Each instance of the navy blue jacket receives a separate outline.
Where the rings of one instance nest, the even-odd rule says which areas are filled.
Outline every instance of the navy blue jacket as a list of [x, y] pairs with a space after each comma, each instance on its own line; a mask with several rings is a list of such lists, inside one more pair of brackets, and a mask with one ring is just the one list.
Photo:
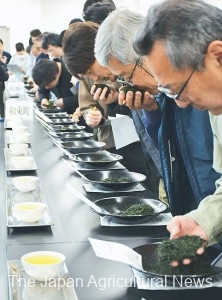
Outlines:
[[7, 58], [6, 64], [8, 64], [9, 63], [11, 58], [11, 54], [9, 52], [3, 51], [3, 54], [1, 54]]
[[[212, 167], [213, 159], [213, 137], [208, 112], [198, 110], [190, 106], [184, 109], [179, 108], [174, 101], [161, 93], [157, 98], [162, 112], [160, 125], [158, 133], [158, 145], [162, 170], [162, 174], [167, 195], [171, 211], [173, 215], [177, 215], [184, 214], [198, 207], [199, 202], [208, 195], [213, 194], [215, 190], [215, 182], [221, 175], [216, 172]], [[148, 117], [151, 112], [147, 112]]]

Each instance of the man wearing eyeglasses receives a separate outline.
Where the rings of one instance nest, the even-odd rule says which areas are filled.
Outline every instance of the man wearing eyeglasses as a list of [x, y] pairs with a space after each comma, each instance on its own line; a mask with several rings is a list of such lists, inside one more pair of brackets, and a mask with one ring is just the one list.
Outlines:
[[[200, 201], [206, 196], [215, 191], [215, 180], [221, 176], [212, 169], [213, 153], [213, 137], [207, 112], [201, 112], [189, 106], [184, 111], [177, 107], [172, 94], [166, 96], [162, 93], [158, 93], [158, 85], [151, 72], [144, 63], [144, 59], [133, 50], [133, 36], [144, 21], [144, 17], [125, 9], [117, 9], [109, 15], [99, 28], [95, 45], [95, 55], [98, 61], [104, 66], [108, 66], [113, 73], [120, 76], [118, 80], [125, 85], [136, 87], [139, 89], [136, 93], [135, 99], [132, 91], [124, 92], [120, 92], [119, 101], [122, 105], [124, 103], [132, 108], [132, 113], [140, 115], [146, 128], [147, 136], [151, 137], [153, 142], [159, 150], [160, 154], [164, 183], [171, 210], [174, 215], [183, 214], [188, 212], [197, 207]], [[204, 146], [208, 148], [207, 152], [203, 153]], [[193, 76], [191, 72], [186, 79]], [[185, 88], [183, 84], [180, 93]], [[150, 148], [150, 141], [146, 146]], [[142, 95], [145, 90], [144, 98]], [[155, 127], [153, 124], [160, 125]]]
[[[135, 142], [116, 150], [111, 126], [107, 116], [116, 116], [117, 113], [131, 116], [131, 110], [127, 107], [118, 106], [118, 89], [119, 85], [116, 81], [117, 77], [106, 67], [101, 66], [95, 58], [94, 53], [94, 48], [95, 40], [99, 25], [91, 22], [83, 22], [73, 24], [67, 30], [63, 39], [64, 60], [71, 74], [80, 79], [79, 98], [79, 104], [81, 112], [85, 119], [87, 124], [93, 128], [97, 139], [106, 143], [106, 149], [112, 152], [117, 153], [123, 156], [122, 164], [129, 170], [145, 174], [147, 177], [146, 186], [157, 194], [157, 186], [160, 175], [150, 157], [144, 157], [143, 150], [140, 142]], [[103, 83], [108, 84], [110, 91], [106, 97], [107, 87], [95, 89], [96, 87], [94, 83]]]
[[[183, 0], [175, 1], [167, 0], [158, 5], [151, 7], [144, 23], [140, 28], [137, 34], [135, 42], [135, 48], [140, 55], [143, 55], [149, 68], [159, 83], [159, 89], [166, 93], [174, 99], [179, 107], [186, 108], [189, 104], [201, 110], [209, 110], [214, 138], [214, 157], [213, 166], [216, 171], [222, 174], [222, 116], [220, 115], [222, 112], [222, 37], [221, 33], [222, 23], [222, 11], [215, 7], [200, 0], [187, 1]], [[189, 234], [199, 235], [207, 240], [209, 245], [214, 243], [220, 239], [222, 231], [222, 177], [216, 183], [216, 191], [212, 194], [202, 200], [198, 208], [187, 215], [175, 217], [168, 225], [168, 229], [171, 233], [171, 237], [174, 238]], [[210, 150], [204, 146], [202, 151], [204, 153]], [[199, 253], [204, 252], [201, 248]], [[189, 261], [184, 261], [184, 263], [189, 263]], [[195, 20], [198, 20], [198, 26]]]

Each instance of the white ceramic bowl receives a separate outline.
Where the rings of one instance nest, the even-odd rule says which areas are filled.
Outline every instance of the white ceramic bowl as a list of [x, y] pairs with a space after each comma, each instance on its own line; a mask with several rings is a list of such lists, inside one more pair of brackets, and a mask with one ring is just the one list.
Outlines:
[[28, 145], [29, 144], [21, 143], [15, 143], [13, 144], [9, 144], [9, 148], [10, 148], [12, 154], [17, 155], [23, 155], [27, 153]]
[[30, 192], [34, 190], [37, 186], [39, 183], [39, 177], [35, 176], [20, 176], [18, 177], [13, 177], [12, 179], [13, 183], [16, 188], [17, 189], [22, 192]]
[[13, 133], [28, 133], [28, 131], [27, 126], [21, 125], [13, 125], [12, 127]]
[[16, 169], [20, 170], [27, 169], [31, 169], [34, 161], [33, 157], [25, 156], [14, 156], [16, 157], [11, 157], [10, 159], [12, 166]]
[[46, 208], [46, 204], [45, 203], [37, 202], [30, 202], [26, 201], [28, 202], [20, 202], [16, 204], [12, 207], [12, 210], [14, 217], [20, 221], [22, 221], [28, 223], [34, 223], [40, 221], [43, 216], [44, 212]]
[[57, 276], [64, 265], [65, 257], [62, 253], [50, 251], [38, 251], [34, 252], [31, 252], [24, 255], [21, 258], [22, 265], [26, 273], [31, 277], [38, 281], [47, 281]]
[[16, 143], [30, 143], [31, 135], [30, 133], [24, 132], [15, 132], [17, 133], [13, 133], [14, 141]]

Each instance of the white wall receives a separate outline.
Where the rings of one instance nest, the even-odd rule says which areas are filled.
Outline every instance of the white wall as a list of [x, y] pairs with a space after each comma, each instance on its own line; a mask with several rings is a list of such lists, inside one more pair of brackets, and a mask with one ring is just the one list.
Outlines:
[[[10, 49], [4, 49], [10, 51], [11, 55], [15, 53], [15, 45], [17, 42], [21, 42], [26, 46], [28, 45], [29, 33], [32, 29], [39, 28], [42, 32], [47, 31], [58, 33], [67, 28], [69, 21], [74, 18], [78, 17], [82, 18], [82, 11], [85, 0], [7, 0], [7, 9], [5, 9], [5, 13], [1, 12], [0, 22], [0, 26], [7, 26], [10, 30]], [[134, 11], [145, 14], [148, 6], [154, 2], [159, 0], [114, 0], [117, 7], [124, 6]], [[6, 4], [5, 0], [0, 0], [0, 7], [4, 7]]]
[[19, 1], [15, 0], [7, 0], [7, 2], [0, 0], [0, 7], [5, 7], [4, 10], [1, 10], [0, 25], [9, 27], [10, 31], [10, 49], [4, 49], [9, 50], [12, 55], [15, 51], [15, 47], [14, 45], [18, 42], [23, 42], [25, 46], [28, 45], [29, 34], [30, 30], [34, 28], [39, 26], [39, 20], [41, 20], [41, 9], [40, 0], [23, 0]]
[[[26, 46], [28, 45], [29, 33], [32, 29], [39, 28], [42, 32], [47, 31], [58, 33], [67, 28], [69, 21], [74, 18], [80, 17], [85, 0], [6, 0], [0, 0], [0, 7], [5, 9], [1, 9], [0, 26], [7, 26], [10, 30], [10, 49], [4, 49], [10, 51], [11, 55], [15, 53], [15, 44], [18, 42], [22, 42]], [[124, 6], [134, 11], [139, 12], [144, 15], [146, 15], [149, 6], [159, 2], [162, 0], [114, 0], [117, 7]], [[222, 8], [222, 0], [207, 0], [205, 1]]]

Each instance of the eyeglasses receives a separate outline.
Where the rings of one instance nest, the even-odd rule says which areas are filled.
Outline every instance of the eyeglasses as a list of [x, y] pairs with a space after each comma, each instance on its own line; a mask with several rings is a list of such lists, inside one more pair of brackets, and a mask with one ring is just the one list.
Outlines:
[[176, 100], [181, 100], [181, 101], [183, 100], [179, 99], [181, 95], [186, 87], [195, 71], [196, 70], [193, 70], [186, 81], [185, 82], [177, 93], [173, 93], [170, 89], [163, 87], [160, 85], [158, 85], [158, 90], [163, 93], [168, 97], [175, 100], [178, 99]]
[[118, 76], [117, 81], [118, 82], [124, 85], [125, 86], [132, 86], [130, 87], [134, 86], [131, 81], [133, 77], [135, 70], [137, 66], [141, 67], [143, 70], [153, 78], [155, 77], [150, 73], [142, 66], [140, 62], [140, 57], [136, 62], [136, 63], [128, 79], [129, 80], [124, 80], [126, 79], [122, 76]]
[[[192, 70], [192, 71], [188, 78], [177, 93], [173, 93], [170, 89], [163, 87], [160, 85], [158, 85], [158, 90], [163, 93], [170, 98], [176, 100], [176, 99], [182, 101], [183, 101], [180, 97], [190, 80], [192, 76], [196, 70]], [[204, 59], [205, 57], [205, 54], [203, 54], [200, 59], [199, 62], [199, 66]]]

